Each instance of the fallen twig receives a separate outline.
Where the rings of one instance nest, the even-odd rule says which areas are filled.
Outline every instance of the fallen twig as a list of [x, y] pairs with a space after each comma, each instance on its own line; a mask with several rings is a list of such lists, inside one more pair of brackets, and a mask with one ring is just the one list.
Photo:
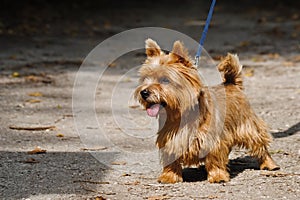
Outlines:
[[270, 171], [263, 171], [259, 174], [261, 175], [269, 177], [277, 177], [292, 176], [299, 176], [300, 174], [290, 173], [288, 173], [280, 171], [274, 171], [276, 172]]
[[82, 180], [75, 180], [72, 182], [77, 183], [84, 183], [99, 184], [109, 184], [109, 182], [105, 181], [96, 181]]
[[27, 127], [13, 126], [9, 126], [10, 129], [16, 130], [20, 130], [33, 131], [38, 131], [49, 130], [53, 130], [57, 128], [54, 126], [45, 126], [31, 127]]
[[82, 148], [79, 150], [86, 151], [96, 151], [105, 150], [109, 148], [104, 146], [103, 147], [91, 148]]
[[42, 154], [46, 153], [47, 150], [40, 148], [42, 147], [37, 146], [34, 150], [26, 152], [29, 154]]

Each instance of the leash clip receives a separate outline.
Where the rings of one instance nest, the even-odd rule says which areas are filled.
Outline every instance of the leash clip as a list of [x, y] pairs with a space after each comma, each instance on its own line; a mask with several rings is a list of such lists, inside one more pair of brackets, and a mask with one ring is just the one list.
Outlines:
[[195, 63], [194, 63], [196, 67], [197, 68], [198, 68], [199, 60], [199, 56], [195, 56]]

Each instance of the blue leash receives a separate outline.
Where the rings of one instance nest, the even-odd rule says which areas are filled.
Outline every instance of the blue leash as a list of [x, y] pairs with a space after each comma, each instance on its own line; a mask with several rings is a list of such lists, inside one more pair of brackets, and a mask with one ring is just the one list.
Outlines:
[[196, 67], [198, 67], [199, 59], [201, 55], [202, 51], [202, 49], [207, 33], [208, 29], [212, 16], [214, 8], [216, 1], [217, 0], [212, 0], [212, 1], [209, 11], [206, 21], [204, 29], [202, 33], [201, 38], [199, 44], [199, 45], [195, 58], [195, 63]]

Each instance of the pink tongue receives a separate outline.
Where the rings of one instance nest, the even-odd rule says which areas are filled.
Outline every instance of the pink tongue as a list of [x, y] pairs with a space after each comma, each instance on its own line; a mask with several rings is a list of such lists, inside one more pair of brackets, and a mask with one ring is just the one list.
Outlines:
[[160, 109], [160, 104], [155, 104], [153, 105], [149, 108], [147, 108], [147, 114], [151, 117], [156, 117], [157, 116]]

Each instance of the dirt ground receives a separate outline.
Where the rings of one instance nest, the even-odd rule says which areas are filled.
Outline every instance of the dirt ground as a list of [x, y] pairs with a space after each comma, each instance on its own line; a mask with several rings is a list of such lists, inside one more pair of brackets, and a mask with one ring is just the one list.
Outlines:
[[[205, 48], [218, 64], [220, 57], [228, 52], [237, 52], [244, 67], [245, 90], [255, 111], [269, 124], [274, 140], [271, 145], [270, 151], [274, 159], [282, 168], [277, 172], [259, 171], [257, 162], [248, 156], [245, 150], [236, 149], [231, 153], [229, 166], [231, 178], [231, 182], [219, 184], [211, 184], [207, 182], [204, 167], [198, 169], [190, 168], [184, 170], [184, 182], [175, 184], [159, 184], [156, 180], [161, 168], [157, 162], [159, 156], [154, 147], [154, 137], [130, 140], [121, 136], [125, 124], [117, 124], [120, 118], [128, 121], [145, 120], [145, 112], [128, 103], [127, 95], [132, 93], [137, 83], [137, 74], [133, 66], [137, 66], [144, 60], [144, 54], [139, 51], [127, 54], [114, 61], [101, 77], [97, 86], [91, 90], [95, 96], [95, 113], [86, 113], [97, 116], [100, 123], [95, 125], [87, 117], [83, 127], [78, 127], [77, 110], [72, 110], [74, 84], [78, 70], [84, 59], [96, 45], [113, 35], [132, 28], [150, 26], [174, 29], [198, 40], [201, 34], [209, 5], [206, 1], [195, 2], [187, 0], [177, 1], [171, 5], [166, 1], [129, 2], [121, 1], [94, 3], [81, 3], [77, 1], [66, 3], [41, 3], [37, 1], [17, 2], [3, 1], [0, 18], [0, 199], [147, 199], [151, 200], [174, 199], [299, 199], [300, 193], [300, 16], [300, 4], [292, 1], [243, 1], [243, 5], [238, 5], [235, 1], [217, 2], [213, 19], [205, 44]], [[117, 146], [130, 154], [126, 157], [119, 157], [111, 151], [109, 144], [95, 143], [94, 136], [102, 131]], [[155, 135], [155, 130], [147, 126], [156, 125], [155, 121], [146, 126], [130, 127], [125, 131], [134, 136], [140, 132]], [[135, 157], [144, 151], [152, 152], [151, 157]], [[94, 72], [88, 70], [86, 74], [88, 84]], [[128, 43], [144, 44], [143, 40], [137, 39]], [[151, 165], [151, 170], [140, 170]], [[106, 167], [105, 162], [109, 162], [112, 168]], [[216, 69], [205, 69], [208, 73]]]

